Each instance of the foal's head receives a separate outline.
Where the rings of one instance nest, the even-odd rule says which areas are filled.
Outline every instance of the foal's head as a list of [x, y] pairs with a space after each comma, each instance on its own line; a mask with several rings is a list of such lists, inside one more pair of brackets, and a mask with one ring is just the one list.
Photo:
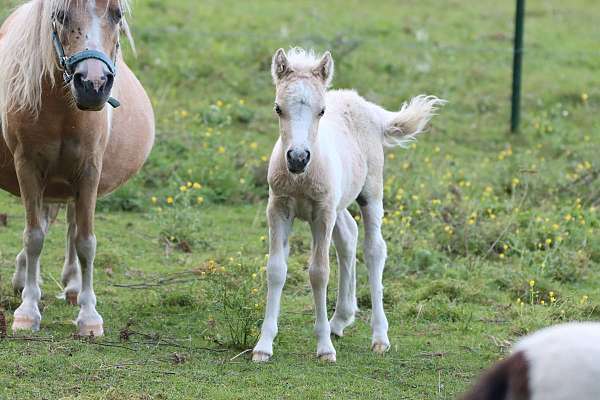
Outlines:
[[76, 55], [83, 55], [81, 61], [73, 60], [75, 62], [66, 68], [71, 79], [69, 85], [72, 94], [78, 107], [83, 110], [99, 110], [103, 108], [109, 97], [114, 81], [114, 67], [119, 49], [119, 37], [121, 29], [127, 29], [123, 17], [124, 9], [127, 5], [126, 0], [51, 0], [50, 5], [50, 14], [60, 42], [67, 58]]
[[334, 64], [330, 53], [326, 52], [322, 57], [317, 57], [312, 51], [308, 52], [298, 48], [292, 48], [287, 55], [283, 49], [278, 49], [273, 58], [272, 67], [272, 75], [276, 88], [275, 111], [279, 115], [280, 134], [285, 154], [288, 169], [291, 173], [299, 174], [305, 171], [311, 159], [311, 150], [317, 138], [319, 122], [325, 111], [325, 93], [333, 78]]

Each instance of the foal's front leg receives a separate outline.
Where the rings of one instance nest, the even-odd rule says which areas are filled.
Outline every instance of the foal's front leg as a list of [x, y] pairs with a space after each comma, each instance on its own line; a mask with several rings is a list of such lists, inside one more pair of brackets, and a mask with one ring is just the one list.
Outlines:
[[317, 355], [320, 360], [334, 362], [336, 361], [336, 352], [331, 340], [331, 329], [327, 313], [327, 289], [330, 269], [329, 268], [329, 250], [331, 242], [333, 228], [335, 224], [336, 216], [335, 210], [323, 210], [317, 213], [315, 218], [310, 222], [313, 239], [312, 252], [309, 269], [309, 275], [315, 303], [315, 313], [316, 317], [315, 328], [315, 333], [317, 337]]
[[76, 223], [75, 248], [82, 271], [82, 286], [78, 298], [80, 310], [76, 323], [81, 336], [103, 336], [103, 319], [96, 310], [96, 298], [93, 288], [93, 266], [96, 250], [96, 238], [94, 234], [94, 222], [97, 191], [101, 170], [101, 160], [94, 160], [85, 167], [79, 185], [78, 195], [75, 201], [75, 215]]
[[267, 282], [268, 290], [264, 321], [262, 325], [260, 338], [253, 350], [253, 361], [258, 362], [268, 361], [273, 354], [273, 342], [278, 330], [277, 323], [280, 307], [281, 296], [287, 273], [287, 259], [289, 252], [289, 248], [288, 237], [290, 233], [294, 216], [289, 215], [286, 204], [280, 204], [277, 200], [269, 199], [269, 204], [267, 210], [270, 242], [269, 243], [269, 257], [267, 267]]

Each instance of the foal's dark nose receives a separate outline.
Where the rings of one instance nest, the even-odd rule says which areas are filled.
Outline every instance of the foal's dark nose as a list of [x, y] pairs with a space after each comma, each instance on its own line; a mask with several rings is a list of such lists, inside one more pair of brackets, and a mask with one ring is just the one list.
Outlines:
[[288, 169], [291, 173], [298, 174], [304, 172], [310, 160], [310, 151], [306, 150], [291, 149], [287, 151], [286, 156]]
[[110, 72], [104, 63], [98, 60], [92, 59], [83, 61], [77, 65], [73, 78], [73, 82], [75, 93], [75, 99], [78, 107], [83, 110], [99, 110], [103, 108], [110, 95], [114, 81], [114, 74]]

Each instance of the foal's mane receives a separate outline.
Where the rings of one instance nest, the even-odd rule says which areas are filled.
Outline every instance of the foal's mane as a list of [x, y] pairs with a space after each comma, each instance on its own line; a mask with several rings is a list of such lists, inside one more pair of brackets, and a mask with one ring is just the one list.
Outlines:
[[[11, 18], [10, 25], [0, 43], [0, 119], [2, 123], [2, 128], [6, 131], [7, 116], [9, 112], [29, 111], [36, 117], [41, 107], [43, 82], [47, 78], [52, 86], [57, 85], [56, 79], [58, 67], [57, 58], [52, 41], [52, 17], [57, 11], [69, 9], [73, 3], [78, 6], [84, 1], [80, 0], [30, 0], [17, 8]], [[117, 0], [124, 14], [128, 14], [130, 10], [130, 0]], [[122, 30], [133, 45], [128, 25], [123, 17]]]
[[321, 58], [321, 55], [316, 53], [313, 49], [306, 50], [302, 48], [298, 47], [293, 47], [288, 50], [286, 55], [291, 69], [297, 72], [308, 72], [314, 68], [318, 63]]

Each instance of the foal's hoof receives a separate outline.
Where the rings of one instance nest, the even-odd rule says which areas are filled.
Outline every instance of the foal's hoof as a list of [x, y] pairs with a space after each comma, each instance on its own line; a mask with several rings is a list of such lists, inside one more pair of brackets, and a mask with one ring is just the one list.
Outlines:
[[324, 362], [336, 363], [336, 353], [327, 353], [325, 354], [318, 355], [318, 357], [319, 361]]
[[26, 315], [15, 315], [13, 321], [12, 328], [13, 332], [27, 330], [35, 332], [39, 331], [40, 327], [40, 320], [31, 317]]
[[261, 352], [257, 351], [259, 352], [253, 352], [252, 359], [253, 362], [262, 363], [270, 361], [271, 355]]
[[353, 315], [349, 318], [339, 318], [334, 315], [330, 322], [331, 334], [337, 337], [344, 337], [344, 330], [348, 327], [353, 324], [355, 319]]
[[371, 347], [372, 351], [378, 354], [382, 354], [386, 353], [389, 349], [391, 344], [382, 342], [376, 341], [378, 342], [374, 342]]

